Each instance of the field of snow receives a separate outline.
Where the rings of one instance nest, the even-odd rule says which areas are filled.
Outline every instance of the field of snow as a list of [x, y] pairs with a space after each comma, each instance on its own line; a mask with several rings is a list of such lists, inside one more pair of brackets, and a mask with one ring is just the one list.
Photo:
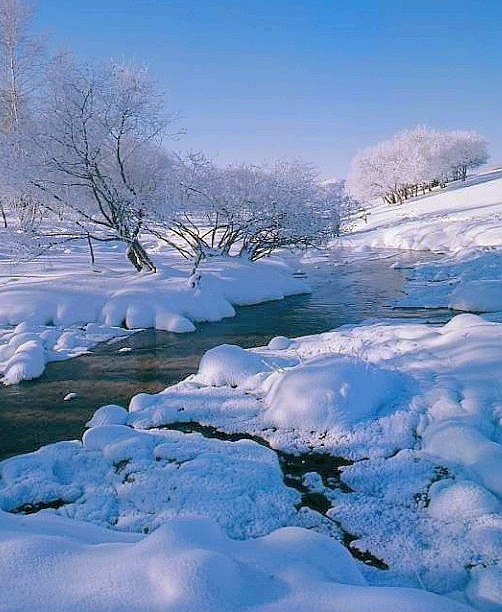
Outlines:
[[[129, 532], [148, 533], [178, 516], [213, 518], [231, 538], [245, 539], [268, 534], [280, 526], [302, 527], [340, 538], [340, 533], [354, 534], [350, 549], [368, 552], [389, 567], [386, 571], [362, 568], [365, 579], [375, 586], [412, 587], [466, 599], [482, 609], [486, 599], [495, 607], [502, 605], [502, 438], [500, 434], [502, 374], [502, 325], [465, 313], [439, 328], [416, 324], [387, 324], [350, 327], [292, 341], [276, 337], [268, 348], [249, 350], [223, 345], [207, 352], [196, 375], [156, 395], [140, 394], [132, 399], [128, 410], [113, 405], [98, 409], [82, 442], [57, 443], [30, 454], [3, 461], [0, 504], [4, 511], [19, 513], [41, 511]], [[351, 459], [341, 470], [341, 486], [324, 479], [314, 471], [303, 475], [303, 487], [326, 500], [326, 513], [309, 509], [300, 495], [284, 483], [276, 453], [314, 451]], [[181, 423], [204, 434], [172, 431]], [[214, 431], [225, 432], [229, 439], [211, 438]]]
[[[312, 609], [312, 601], [319, 612], [387, 612], [398, 609], [404, 612], [473, 612], [471, 608], [424, 591], [406, 588], [377, 588], [369, 586], [347, 551], [337, 541], [304, 529], [284, 528], [257, 539], [242, 541], [231, 540], [212, 521], [205, 519], [174, 519], [145, 538], [110, 531], [78, 522], [43, 516], [22, 518], [0, 513], [0, 575], [7, 588], [2, 595], [2, 609], [30, 611], [44, 609], [59, 611], [128, 611], [147, 610], [169, 612], [235, 612], [242, 610], [261, 612], [295, 612]], [[79, 576], [79, 588], [68, 589], [68, 583], [75, 585], [75, 576]]]
[[[397, 207], [376, 207], [344, 241], [359, 251], [372, 247], [420, 248], [446, 253], [443, 260], [414, 269], [401, 304], [413, 306], [450, 306], [462, 312], [440, 327], [403, 321], [366, 323], [295, 339], [276, 337], [267, 346], [248, 350], [223, 344], [206, 352], [195, 375], [157, 394], [139, 394], [125, 407], [110, 405], [97, 409], [81, 441], [60, 442], [0, 463], [0, 584], [9, 585], [3, 597], [4, 609], [105, 610], [145, 609], [183, 612], [219, 610], [377, 612], [502, 611], [502, 326], [501, 322], [502, 176], [485, 175]], [[111, 289], [94, 325], [120, 325], [131, 316], [133, 322], [154, 321], [169, 279], [159, 276], [162, 287], [147, 287], [148, 276]], [[203, 291], [205, 280], [213, 294], [229, 296], [225, 283], [234, 282], [236, 296], [242, 284], [217, 260], [196, 289], [179, 276], [172, 283], [184, 283], [182, 294]], [[26, 297], [39, 283], [9, 280], [1, 290], [14, 294], [17, 281]], [[28, 318], [27, 301], [13, 297], [8, 312], [21, 312], [23, 322]], [[48, 312], [54, 325], [68, 326], [65, 306]], [[42, 326], [50, 321], [27, 320], [14, 335], [29, 334], [28, 325]], [[259, 277], [254, 273], [246, 296], [251, 303]], [[265, 287], [269, 296], [277, 277], [277, 265]], [[142, 299], [152, 291], [156, 301]]]

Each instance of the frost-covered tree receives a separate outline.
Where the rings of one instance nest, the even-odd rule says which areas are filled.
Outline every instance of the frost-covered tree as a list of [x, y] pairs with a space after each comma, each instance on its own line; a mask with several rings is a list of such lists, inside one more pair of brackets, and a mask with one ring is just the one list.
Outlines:
[[[2, 141], [9, 140], [12, 147], [12, 135], [22, 127], [22, 122], [27, 120], [33, 109], [34, 92], [41, 83], [45, 56], [41, 39], [31, 33], [32, 7], [21, 0], [0, 0], [0, 137]], [[23, 214], [24, 200], [22, 194], [17, 193], [15, 197], [11, 198], [11, 203]], [[6, 188], [4, 188], [0, 200], [0, 212], [2, 216], [4, 227], [7, 227], [7, 219], [4, 207], [6, 196]]]
[[180, 161], [179, 187], [176, 211], [170, 228], [174, 239], [164, 237], [186, 257], [193, 258], [197, 261], [212, 255], [237, 255], [254, 261], [268, 255], [278, 248], [304, 247], [324, 242], [338, 232], [338, 206], [341, 198], [338, 188], [320, 184], [317, 174], [311, 165], [305, 162], [280, 160], [268, 167], [242, 165], [219, 168], [201, 155], [190, 155]]
[[446, 143], [444, 157], [448, 177], [454, 180], [465, 180], [468, 172], [485, 164], [489, 158], [486, 140], [474, 131], [454, 131], [445, 134], [444, 136]]
[[164, 101], [144, 68], [110, 63], [99, 65], [79, 65], [67, 57], [61, 57], [52, 67], [47, 80], [47, 92], [42, 103], [36, 126], [24, 136], [25, 168], [26, 179], [45, 210], [65, 225], [68, 236], [92, 238], [96, 240], [118, 240], [127, 244], [126, 255], [137, 270], [155, 270], [155, 266], [140, 241], [145, 222], [165, 202], [172, 162], [161, 146], [169, 121], [164, 110]]
[[397, 133], [393, 138], [358, 152], [353, 159], [348, 179], [348, 188], [353, 196], [364, 201], [380, 197], [386, 202], [394, 204], [429, 190], [438, 185], [445, 185], [449, 180], [466, 179], [467, 171], [485, 164], [488, 158], [486, 141], [475, 132], [457, 131], [448, 132], [435, 130], [423, 126]]
[[0, 125], [3, 130], [9, 130], [18, 126], [24, 115], [28, 112], [30, 97], [34, 90], [41, 81], [41, 69], [45, 62], [43, 45], [40, 38], [33, 35], [31, 31], [32, 15], [32, 6], [21, 0], [0, 0], [0, 114], [1, 118]]

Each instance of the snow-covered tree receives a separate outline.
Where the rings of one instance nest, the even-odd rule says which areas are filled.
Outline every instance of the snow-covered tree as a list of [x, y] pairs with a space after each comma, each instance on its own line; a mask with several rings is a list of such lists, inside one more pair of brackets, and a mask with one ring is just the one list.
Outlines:
[[444, 137], [446, 142], [444, 158], [445, 158], [448, 176], [453, 180], [465, 180], [467, 176], [468, 171], [479, 167], [485, 164], [489, 158], [486, 140], [474, 131], [454, 131], [445, 134]]
[[[40, 39], [31, 33], [32, 7], [22, 0], [0, 0], [0, 139], [12, 140], [12, 134], [18, 131], [33, 110], [34, 94], [41, 83], [45, 58], [44, 47]], [[4, 187], [0, 201], [0, 213], [2, 217], [4, 227], [7, 227], [7, 219], [4, 207], [6, 200], [6, 187], [3, 182]], [[11, 200], [11, 205], [23, 212], [24, 200], [22, 194], [18, 193]]]
[[46, 211], [64, 222], [67, 234], [76, 237], [91, 237], [96, 240], [118, 240], [127, 244], [127, 257], [137, 270], [155, 270], [155, 266], [139, 240], [146, 220], [165, 201], [170, 174], [171, 160], [161, 146], [169, 121], [164, 110], [164, 102], [144, 68], [109, 63], [101, 65], [79, 65], [67, 57], [60, 57], [48, 75], [47, 91], [36, 126], [24, 136], [24, 144], [26, 180]]
[[41, 68], [44, 64], [44, 48], [40, 38], [35, 36], [31, 33], [32, 13], [32, 6], [21, 0], [0, 0], [0, 126], [2, 130], [9, 130], [17, 127], [24, 116], [28, 111], [30, 97], [35, 88], [41, 83]]

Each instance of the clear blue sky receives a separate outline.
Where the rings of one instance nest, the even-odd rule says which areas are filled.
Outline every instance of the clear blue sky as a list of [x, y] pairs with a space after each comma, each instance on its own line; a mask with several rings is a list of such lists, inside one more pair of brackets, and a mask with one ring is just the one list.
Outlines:
[[304, 157], [318, 164], [324, 177], [344, 176], [355, 151], [418, 123], [446, 129], [464, 128], [478, 130], [491, 142], [492, 163], [502, 163], [502, 2], [495, 0], [147, 0], [39, 0], [35, 26], [49, 33], [56, 46], [73, 49], [79, 57], [134, 59], [148, 64], [168, 95], [170, 108], [181, 112], [181, 123], [188, 133], [175, 147], [203, 150], [222, 163], [240, 161], [257, 162], [285, 155]]

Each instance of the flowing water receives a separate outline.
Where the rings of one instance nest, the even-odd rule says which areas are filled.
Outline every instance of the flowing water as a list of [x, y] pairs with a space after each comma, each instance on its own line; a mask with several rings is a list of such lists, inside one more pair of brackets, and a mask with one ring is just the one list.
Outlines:
[[[265, 345], [273, 336], [280, 335], [291, 337], [320, 333], [347, 324], [355, 324], [371, 318], [406, 318], [438, 323], [448, 320], [452, 313], [446, 310], [400, 309], [391, 307], [391, 302], [400, 296], [407, 273], [405, 269], [391, 267], [392, 262], [404, 260], [402, 254], [391, 254], [386, 258], [367, 256], [357, 259], [350, 253], [336, 252], [302, 264], [298, 275], [306, 277], [313, 290], [312, 294], [301, 295], [253, 306], [239, 308], [235, 317], [215, 323], [200, 324], [194, 333], [181, 335], [154, 330], [140, 331], [129, 337], [96, 346], [91, 353], [66, 361], [49, 364], [42, 378], [13, 386], [0, 388], [0, 459], [16, 454], [34, 450], [49, 442], [79, 438], [83, 433], [86, 422], [98, 406], [114, 403], [126, 406], [133, 395], [140, 392], [157, 392], [195, 372], [202, 354], [211, 347], [222, 343], [237, 344], [244, 347]], [[75, 399], [66, 402], [62, 399], [70, 392], [78, 394]], [[118, 351], [129, 346], [131, 351]]]

